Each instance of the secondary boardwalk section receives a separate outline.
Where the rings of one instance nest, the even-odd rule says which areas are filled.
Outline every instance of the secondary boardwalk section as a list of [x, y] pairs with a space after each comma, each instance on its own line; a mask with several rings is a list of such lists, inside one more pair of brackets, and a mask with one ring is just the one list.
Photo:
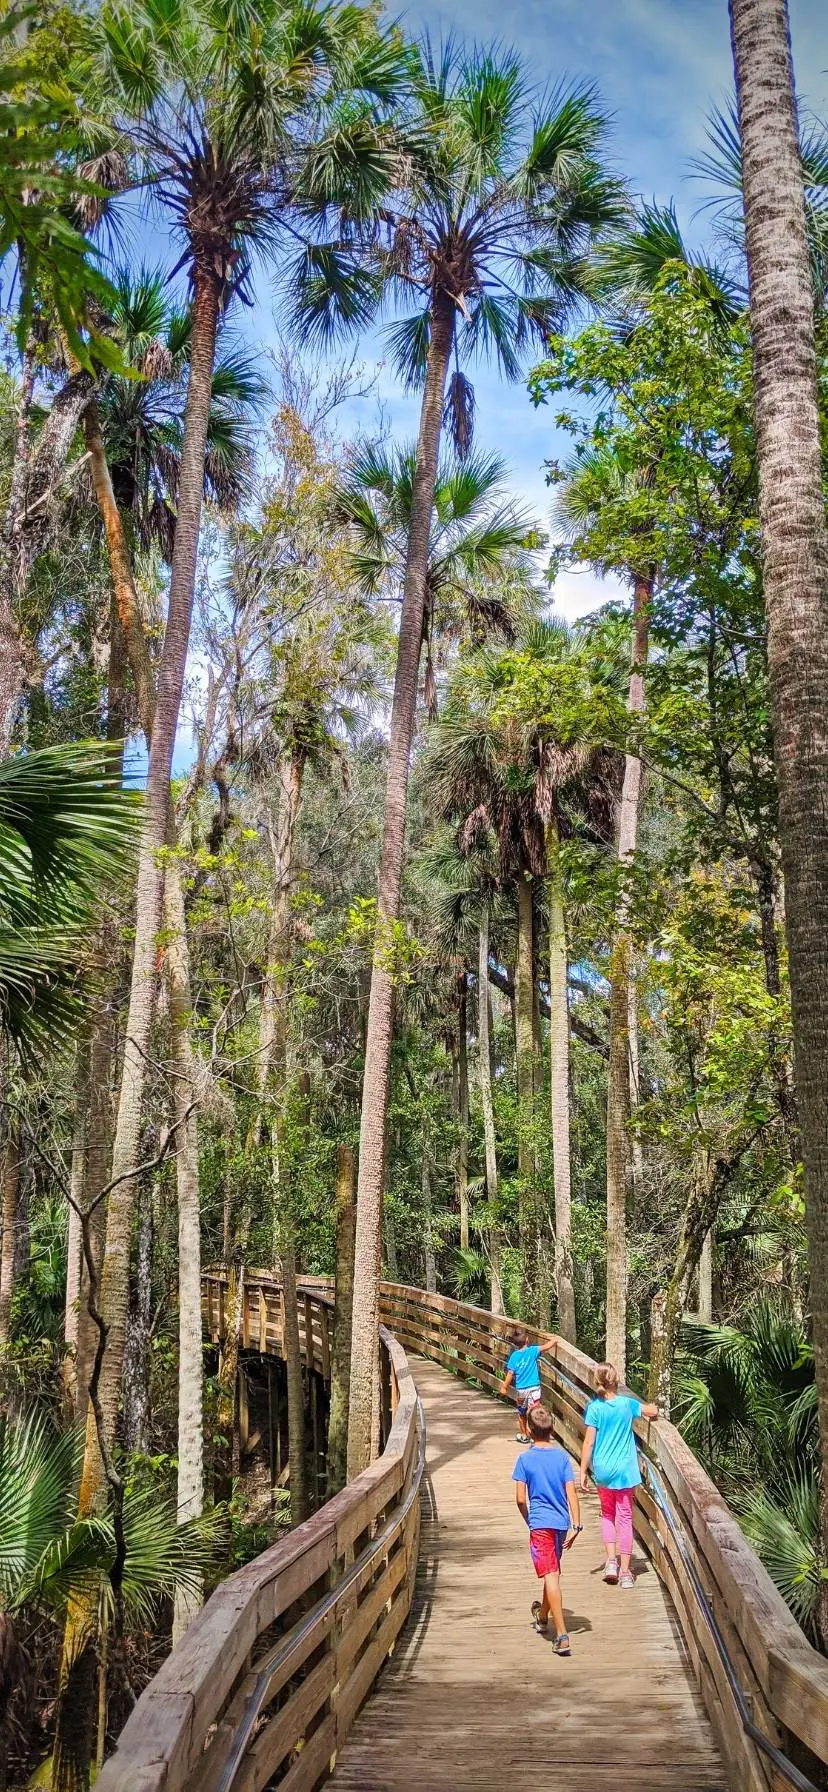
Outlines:
[[630, 1593], [604, 1586], [596, 1499], [583, 1499], [584, 1533], [565, 1555], [563, 1586], [573, 1656], [562, 1660], [531, 1626], [530, 1605], [539, 1588], [528, 1555], [526, 1529], [517, 1512], [511, 1475], [518, 1451], [509, 1409], [466, 1387], [433, 1362], [409, 1357], [425, 1412], [428, 1447], [415, 1604], [406, 1629], [344, 1746], [332, 1783], [343, 1792], [466, 1792], [505, 1792], [511, 1785], [588, 1786], [594, 1791], [725, 1792], [727, 1782], [672, 1609], [653, 1567], [639, 1553], [636, 1589]]
[[[828, 1663], [804, 1638], [712, 1481], [670, 1423], [636, 1426], [644, 1483], [635, 1502], [639, 1579], [630, 1593], [604, 1587], [596, 1502], [584, 1501], [586, 1531], [565, 1558], [564, 1591], [574, 1654], [562, 1661], [530, 1625], [530, 1607], [536, 1588], [510, 1476], [516, 1453], [512, 1412], [497, 1398], [512, 1332], [507, 1320], [449, 1298], [383, 1283], [379, 1340], [380, 1454], [370, 1466], [294, 1531], [223, 1580], [142, 1695], [96, 1785], [99, 1792], [316, 1792], [329, 1779], [340, 1792], [504, 1792], [530, 1778], [549, 1788], [579, 1782], [620, 1792], [827, 1792]], [[219, 1268], [203, 1277], [205, 1334], [220, 1346], [239, 1309], [243, 1359], [284, 1355], [285, 1295], [271, 1274], [245, 1270], [241, 1308], [231, 1273]], [[577, 1457], [596, 1365], [563, 1340], [546, 1340], [541, 1384], [561, 1442]], [[330, 1375], [333, 1299], [330, 1283], [305, 1279], [299, 1297], [300, 1346], [307, 1368]]]

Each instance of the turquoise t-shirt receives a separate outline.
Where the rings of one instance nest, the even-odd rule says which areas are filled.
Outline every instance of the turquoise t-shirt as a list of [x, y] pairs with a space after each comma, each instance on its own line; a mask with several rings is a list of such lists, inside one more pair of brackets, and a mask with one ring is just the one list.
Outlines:
[[596, 1436], [592, 1459], [592, 1472], [596, 1483], [614, 1490], [638, 1486], [641, 1481], [633, 1428], [633, 1421], [641, 1416], [642, 1404], [635, 1396], [619, 1394], [612, 1399], [595, 1398], [588, 1404], [585, 1414], [585, 1425], [596, 1428]]
[[529, 1345], [513, 1350], [508, 1359], [506, 1368], [514, 1374], [516, 1391], [522, 1391], [540, 1386], [539, 1360], [542, 1353], [541, 1345]]

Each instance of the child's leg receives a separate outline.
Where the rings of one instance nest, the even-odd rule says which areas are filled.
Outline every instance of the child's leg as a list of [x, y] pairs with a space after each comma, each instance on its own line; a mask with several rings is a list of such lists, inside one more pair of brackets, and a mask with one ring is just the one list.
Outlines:
[[618, 1496], [616, 1490], [604, 1487], [599, 1485], [597, 1489], [601, 1508], [601, 1530], [607, 1561], [614, 1561], [616, 1557], [616, 1506]]
[[621, 1489], [616, 1492], [615, 1520], [622, 1573], [629, 1570], [633, 1544], [633, 1521], [632, 1516], [634, 1489]]
[[544, 1581], [544, 1589], [539, 1620], [544, 1623], [551, 1614], [555, 1628], [556, 1636], [565, 1633], [566, 1628], [560, 1582], [560, 1572], [545, 1574]]

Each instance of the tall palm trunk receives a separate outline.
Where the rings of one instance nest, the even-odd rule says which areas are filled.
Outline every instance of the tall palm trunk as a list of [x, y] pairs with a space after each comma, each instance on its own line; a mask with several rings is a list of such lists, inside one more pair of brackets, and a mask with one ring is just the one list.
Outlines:
[[433, 1195], [434, 1189], [433, 1166], [433, 1157], [427, 1120], [423, 1128], [421, 1143], [421, 1185], [423, 1204], [423, 1237], [425, 1288], [428, 1293], [437, 1293], [437, 1278], [433, 1223]]
[[293, 1524], [301, 1523], [309, 1510], [304, 1438], [304, 1394], [297, 1304], [295, 1226], [284, 1145], [285, 1118], [288, 1098], [287, 1065], [289, 970], [292, 931], [290, 902], [294, 836], [301, 804], [304, 755], [296, 748], [281, 759], [279, 770], [280, 789], [278, 817], [270, 838], [273, 867], [271, 922], [267, 966], [262, 989], [258, 1070], [259, 1114], [253, 1131], [261, 1139], [269, 1085], [274, 1084], [273, 1118], [270, 1125], [273, 1256], [280, 1260], [284, 1303], [284, 1341], [288, 1402], [291, 1514]]
[[[610, 1010], [606, 1153], [607, 1157], [607, 1231], [606, 1354], [623, 1378], [626, 1368], [627, 1295], [627, 1193], [630, 1161], [629, 1124], [631, 1110], [629, 1013], [634, 965], [632, 942], [629, 931], [630, 892], [624, 875], [636, 851], [643, 779], [641, 759], [629, 752], [626, 756], [619, 817], [617, 847], [622, 883], [610, 969]], [[653, 580], [639, 575], [634, 581], [632, 661], [627, 704], [631, 716], [642, 713], [644, 706], [644, 671], [648, 649], [649, 619]]]
[[698, 1275], [698, 1314], [700, 1319], [707, 1323], [711, 1323], [713, 1318], [713, 1258], [714, 1228], [711, 1227], [706, 1234], [702, 1248], [699, 1264]]
[[330, 1409], [328, 1432], [328, 1492], [332, 1494], [344, 1487], [347, 1471], [347, 1432], [349, 1393], [355, 1233], [356, 1217], [355, 1194], [356, 1169], [354, 1153], [346, 1142], [338, 1144], [335, 1197], [336, 1219], [336, 1269], [334, 1327], [331, 1360]]
[[[178, 865], [172, 861], [166, 867], [164, 888], [172, 1054], [174, 1119], [179, 1124], [176, 1136], [176, 1176], [178, 1219], [178, 1277], [179, 1323], [177, 1515], [180, 1524], [200, 1516], [203, 1509], [203, 1366], [201, 1304], [201, 1249], [198, 1129], [194, 1105], [197, 1094], [197, 1067], [191, 1039], [192, 1002], [185, 904]], [[201, 1588], [176, 1586], [173, 1623], [173, 1643], [183, 1635], [201, 1603]]]
[[31, 415], [36, 373], [36, 357], [34, 341], [27, 341], [23, 362], [14, 454], [7, 507], [0, 544], [0, 756], [5, 757], [8, 752], [18, 699], [24, 676], [25, 654], [14, 605], [15, 589], [14, 567], [18, 536], [26, 506], [29, 467]]
[[469, 1239], [468, 1156], [469, 1144], [468, 1028], [468, 975], [465, 965], [458, 978], [458, 1197], [461, 1249], [468, 1249]]
[[[72, 1166], [72, 1192], [82, 1211], [87, 1213], [98, 1192], [107, 1183], [111, 1142], [111, 1096], [113, 1067], [117, 1051], [117, 992], [114, 988], [106, 992], [92, 1018], [90, 1034], [82, 1041], [84, 1064], [79, 1080], [77, 1099], [84, 1109], [78, 1116]], [[83, 1254], [81, 1221], [77, 1213], [70, 1208], [68, 1246], [66, 1308], [66, 1341], [73, 1347], [66, 1388], [71, 1397], [75, 1422], [82, 1424], [86, 1421], [89, 1383], [99, 1334], [88, 1312], [89, 1278]], [[106, 1227], [106, 1203], [98, 1202], [88, 1220], [89, 1241], [96, 1267], [100, 1270]], [[117, 917], [103, 923], [104, 949], [107, 957], [116, 950]]]
[[[121, 1383], [129, 1286], [129, 1260], [135, 1190], [134, 1166], [138, 1163], [144, 1091], [156, 992], [156, 938], [162, 917], [163, 873], [158, 857], [167, 840], [170, 777], [188, 650], [202, 505], [204, 468], [218, 312], [218, 291], [215, 281], [199, 273], [193, 302], [191, 359], [184, 426], [178, 509], [167, 616], [149, 758], [144, 832], [139, 862], [131, 988], [112, 1166], [113, 1178], [123, 1178], [110, 1195], [100, 1303], [108, 1334], [99, 1390], [104, 1427], [109, 1441], [114, 1437]], [[91, 1510], [101, 1494], [100, 1459], [90, 1413], [81, 1490], [81, 1513]]]
[[557, 1299], [558, 1334], [574, 1344], [576, 1340], [576, 1325], [571, 1238], [570, 1082], [569, 1023], [567, 977], [567, 950], [558, 818], [554, 812], [546, 827], [547, 892], [549, 924], [550, 1071], [551, 1113], [555, 1210], [555, 1268]]
[[147, 742], [150, 747], [155, 709], [155, 688], [148, 641], [141, 616], [126, 533], [113, 488], [102, 435], [97, 399], [93, 396], [88, 404], [84, 418], [85, 437], [96, 498], [106, 537], [114, 597], [122, 631], [125, 638], [135, 688], [138, 712]]
[[[100, 1274], [106, 1230], [107, 1204], [95, 1199], [108, 1180], [112, 1137], [112, 1086], [118, 1049], [119, 969], [121, 954], [119, 915], [110, 909], [101, 924], [101, 958], [109, 968], [109, 981], [91, 1017], [90, 1031], [80, 1047], [85, 1061], [77, 1097], [84, 1110], [77, 1140], [79, 1156], [73, 1151], [73, 1194], [82, 1211], [89, 1213], [88, 1238], [96, 1270]], [[66, 1311], [66, 1341], [74, 1347], [68, 1362], [66, 1386], [74, 1403], [74, 1421], [82, 1425], [87, 1418], [88, 1391], [99, 1335], [88, 1309], [89, 1279], [82, 1241], [82, 1226], [78, 1212], [69, 1209]], [[122, 768], [125, 712], [126, 645], [113, 588], [110, 606], [110, 640], [108, 664], [106, 735], [118, 754], [117, 764]]]
[[454, 303], [446, 293], [437, 293], [432, 308], [430, 344], [416, 460], [389, 744], [384, 829], [379, 881], [378, 922], [371, 981], [361, 1115], [348, 1458], [348, 1471], [351, 1478], [368, 1464], [371, 1454], [372, 1390], [380, 1277], [385, 1144], [393, 1021], [393, 977], [389, 961], [400, 904], [410, 759], [415, 723], [431, 523], [440, 441], [445, 385], [454, 334]]
[[478, 1068], [483, 1124], [486, 1203], [492, 1217], [490, 1233], [491, 1291], [491, 1312], [498, 1314], [503, 1311], [503, 1295], [501, 1277], [501, 1237], [495, 1218], [498, 1196], [498, 1176], [492, 1083], [489, 975], [489, 908], [484, 906], [479, 927], [478, 979]]
[[57, 488], [94, 383], [92, 374], [84, 370], [72, 373], [55, 396], [34, 453], [29, 449], [29, 425], [34, 382], [34, 360], [27, 350], [18, 418], [18, 429], [9, 500], [0, 536], [0, 759], [7, 756], [26, 670], [26, 653], [15, 611], [25, 593], [31, 566], [47, 542], [50, 527], [49, 498]]
[[522, 1259], [523, 1307], [525, 1317], [533, 1323], [544, 1324], [539, 1312], [540, 1286], [538, 1198], [534, 1136], [535, 1053], [533, 1010], [534, 973], [532, 885], [527, 876], [519, 875], [516, 884], [517, 918], [517, 943], [515, 997], [518, 1122], [519, 1224]]
[[2, 1202], [2, 1247], [0, 1251], [0, 1346], [9, 1342], [12, 1298], [14, 1290], [21, 1161], [18, 1131], [15, 1122], [11, 1122], [8, 1128], [3, 1165]]
[[[828, 1554], [828, 807], [828, 551], [822, 475], [813, 300], [786, 5], [780, 0], [729, 0], [740, 131], [754, 363], [754, 391], [768, 651], [793, 1016], [795, 1073], [803, 1153], [813, 1335], [821, 1447], [823, 1552]], [[828, 1582], [824, 1582], [820, 1621], [823, 1640], [828, 1636]]]

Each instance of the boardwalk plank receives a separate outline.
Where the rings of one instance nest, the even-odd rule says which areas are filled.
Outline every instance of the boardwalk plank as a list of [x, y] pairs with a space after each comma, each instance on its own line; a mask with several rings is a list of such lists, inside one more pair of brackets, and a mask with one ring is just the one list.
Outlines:
[[725, 1792], [727, 1782], [668, 1599], [652, 1566], [641, 1559], [634, 1593], [604, 1587], [597, 1501], [583, 1500], [584, 1533], [565, 1558], [564, 1595], [574, 1654], [563, 1662], [531, 1627], [530, 1606], [538, 1588], [528, 1556], [526, 1531], [516, 1511], [511, 1475], [516, 1455], [511, 1413], [424, 1358], [411, 1359], [427, 1415], [428, 1471], [415, 1605], [407, 1630], [342, 1748], [332, 1783], [341, 1792], [468, 1792], [502, 1792], [530, 1772], [543, 1785], [571, 1784], [576, 1770], [587, 1773], [592, 1792]]

